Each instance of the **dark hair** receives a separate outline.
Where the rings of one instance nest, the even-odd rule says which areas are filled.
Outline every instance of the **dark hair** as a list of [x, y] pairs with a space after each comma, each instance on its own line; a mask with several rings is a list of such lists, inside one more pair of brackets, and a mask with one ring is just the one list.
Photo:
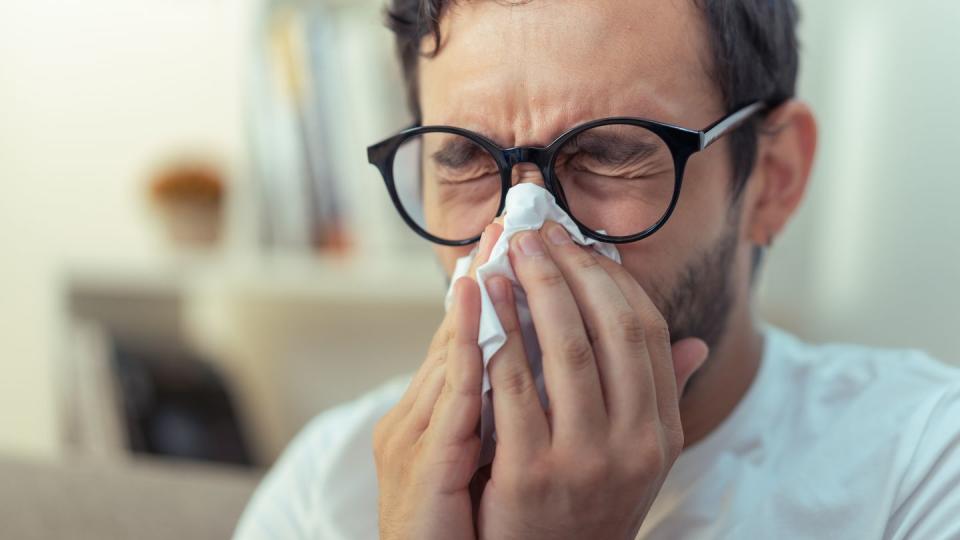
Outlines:
[[[709, 31], [708, 42], [712, 51], [712, 77], [720, 90], [728, 112], [760, 99], [776, 105], [794, 95], [799, 62], [796, 29], [798, 14], [794, 0], [693, 0], [704, 13]], [[417, 71], [422, 39], [432, 35], [434, 42], [433, 54], [439, 51], [441, 40], [439, 25], [440, 18], [452, 0], [391, 0], [387, 9], [387, 25], [394, 32], [405, 79], [409, 107], [417, 122], [421, 120]], [[756, 157], [757, 131], [758, 123], [755, 119], [729, 135], [733, 173], [733, 196], [738, 197], [753, 168]], [[532, 0], [512, 0], [512, 3], [525, 3]]]

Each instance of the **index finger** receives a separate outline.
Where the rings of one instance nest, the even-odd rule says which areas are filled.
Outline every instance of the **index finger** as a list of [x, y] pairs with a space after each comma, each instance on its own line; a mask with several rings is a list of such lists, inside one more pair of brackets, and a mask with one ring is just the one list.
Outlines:
[[597, 441], [600, 433], [606, 430], [608, 421], [600, 378], [592, 344], [589, 338], [577, 303], [564, 276], [543, 244], [539, 231], [528, 231], [517, 234], [511, 241], [510, 257], [515, 271], [526, 295], [530, 312], [542, 353], [542, 366], [545, 384], [553, 415], [551, 425], [553, 443], [576, 445], [586, 441]]
[[[451, 309], [445, 315], [437, 331], [434, 335], [429, 345], [426, 359], [418, 370], [404, 394], [398, 402], [397, 409], [405, 414], [412, 406], [426, 381], [434, 371], [445, 363], [448, 346], [454, 334], [452, 313], [456, 310]], [[485, 228], [478, 246], [478, 252], [471, 264], [467, 275], [474, 276], [476, 267], [488, 260], [493, 246], [504, 229], [499, 223], [492, 223]]]
[[[481, 265], [488, 261], [495, 243], [503, 231], [502, 225], [496, 222], [487, 225], [481, 236], [476, 256], [473, 258], [465, 275], [470, 277], [476, 280], [476, 269]], [[446, 314], [441, 324], [441, 330], [436, 333], [429, 347], [429, 351], [440, 350], [446, 350], [453, 336], [451, 314], [454, 310], [450, 309]]]
[[646, 292], [624, 266], [600, 254], [592, 254], [613, 279], [635, 312], [639, 315], [644, 326], [653, 374], [658, 406], [661, 418], [672, 417], [677, 407], [677, 391], [671, 349], [671, 341], [668, 327], [663, 316]]

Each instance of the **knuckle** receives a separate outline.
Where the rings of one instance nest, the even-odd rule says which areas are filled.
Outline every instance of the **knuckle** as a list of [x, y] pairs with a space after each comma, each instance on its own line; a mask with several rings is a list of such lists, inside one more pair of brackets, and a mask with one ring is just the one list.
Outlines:
[[665, 426], [663, 430], [666, 452], [665, 452], [667, 460], [671, 463], [678, 458], [683, 449], [685, 441], [682, 428], [677, 428]]
[[638, 430], [637, 435], [617, 440], [615, 446], [620, 449], [618, 454], [631, 457], [619, 464], [617, 475], [635, 483], [652, 482], [663, 477], [679, 455], [683, 447], [682, 430], [678, 433], [672, 433], [668, 430], [660, 427]]
[[515, 474], [504, 475], [505, 490], [510, 493], [514, 494], [519, 500], [523, 500], [537, 497], [548, 490], [553, 477], [549, 468], [542, 463], [537, 461], [524, 465], [523, 472], [519, 471]]
[[650, 482], [661, 476], [668, 466], [668, 459], [662, 446], [658, 444], [650, 444], [646, 450], [640, 453], [640, 459], [635, 462], [632, 474], [635, 478], [645, 482]]
[[534, 383], [530, 375], [525, 371], [515, 366], [503, 368], [497, 378], [499, 384], [497, 389], [507, 394], [514, 396], [524, 395], [534, 390]]
[[573, 261], [575, 265], [582, 269], [588, 269], [599, 266], [601, 264], [591, 251], [591, 248], [579, 247], [573, 250]]
[[584, 489], [608, 483], [613, 473], [611, 460], [604, 453], [598, 452], [590, 452], [586, 454], [578, 456], [575, 462], [572, 463], [570, 469], [571, 473], [570, 478], [571, 483], [576, 487]]
[[581, 371], [591, 366], [593, 362], [593, 352], [592, 347], [587, 339], [581, 335], [568, 335], [565, 336], [560, 344], [559, 353], [564, 364], [574, 371]]
[[554, 288], [565, 284], [564, 278], [561, 272], [552, 264], [541, 264], [532, 275], [532, 279], [536, 284], [546, 288]]
[[468, 375], [470, 374], [462, 373], [452, 375], [452, 380], [444, 386], [449, 388], [448, 393], [450, 398], [471, 398], [479, 395], [479, 385], [475, 389]]
[[648, 473], [653, 477], [658, 477], [666, 471], [672, 463], [662, 447], [655, 451], [651, 451], [648, 460]]
[[620, 312], [615, 315], [615, 327], [619, 333], [621, 338], [628, 343], [636, 345], [641, 345], [645, 343], [647, 339], [647, 333], [641, 320], [633, 311], [626, 310]]
[[643, 459], [634, 459], [628, 463], [624, 464], [621, 473], [622, 477], [635, 484], [648, 484], [655, 481], [658, 477], [660, 473], [660, 469], [648, 461]]
[[670, 344], [671, 342], [670, 330], [663, 317], [658, 315], [656, 319], [650, 323], [650, 327], [647, 332], [650, 338], [662, 343]]
[[450, 406], [453, 403], [461, 403], [464, 398], [479, 397], [479, 384], [475, 390], [471, 384], [463, 380], [463, 376], [454, 375], [450, 375], [443, 383], [435, 408], [438, 409]]
[[623, 478], [630, 482], [637, 484], [643, 484], [651, 482], [656, 478], [660, 471], [647, 461], [638, 458], [630, 461], [622, 466], [621, 474]]

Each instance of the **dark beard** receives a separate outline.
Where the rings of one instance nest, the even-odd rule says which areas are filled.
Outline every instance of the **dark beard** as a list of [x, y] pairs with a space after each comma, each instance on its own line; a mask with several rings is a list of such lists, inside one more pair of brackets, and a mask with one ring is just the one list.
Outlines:
[[[656, 296], [663, 300], [660, 306], [670, 332], [672, 342], [691, 337], [701, 338], [713, 350], [718, 346], [725, 332], [734, 299], [733, 267], [738, 243], [739, 213], [735, 206], [731, 211], [731, 218], [723, 235], [716, 243], [689, 263], [678, 275], [678, 279], [672, 290]], [[694, 373], [686, 387], [688, 391], [693, 385], [698, 373]]]

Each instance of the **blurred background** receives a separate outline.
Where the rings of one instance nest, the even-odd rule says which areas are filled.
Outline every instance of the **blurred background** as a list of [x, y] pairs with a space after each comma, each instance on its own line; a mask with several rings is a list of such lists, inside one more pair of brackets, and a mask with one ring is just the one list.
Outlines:
[[[442, 313], [443, 277], [428, 248], [396, 218], [378, 174], [365, 160], [365, 147], [408, 124], [390, 33], [382, 26], [382, 0], [177, 0], [155, 3], [112, 0], [0, 1], [0, 463], [33, 482], [87, 486], [87, 469], [118, 489], [155, 490], [158, 505], [190, 514], [177, 489], [227, 505], [224, 522], [234, 520], [262, 468], [270, 465], [293, 435], [316, 413], [418, 365]], [[948, 362], [960, 362], [960, 238], [957, 124], [960, 120], [960, 48], [956, 43], [960, 4], [932, 0], [819, 2], [803, 0], [801, 97], [812, 103], [821, 123], [821, 145], [811, 190], [797, 218], [770, 252], [758, 302], [765, 318], [811, 340], [837, 340], [923, 349]], [[179, 475], [198, 483], [179, 488], [157, 481]]]

